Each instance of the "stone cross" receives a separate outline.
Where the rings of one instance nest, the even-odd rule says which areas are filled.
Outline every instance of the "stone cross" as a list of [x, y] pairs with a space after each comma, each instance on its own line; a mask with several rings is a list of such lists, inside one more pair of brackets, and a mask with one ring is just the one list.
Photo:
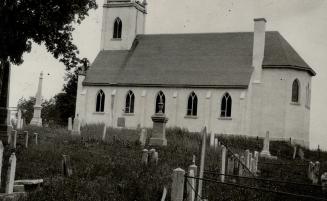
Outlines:
[[179, 168], [178, 168], [174, 170], [173, 171], [172, 180], [171, 197], [171, 201], [183, 201], [184, 189], [184, 182], [185, 176], [184, 178], [185, 172], [183, 169]]
[[148, 163], [148, 158], [149, 158], [148, 154], [148, 150], [147, 149], [143, 149], [142, 153], [142, 157], [141, 162], [142, 164], [147, 165]]
[[68, 120], [68, 131], [70, 131], [71, 133], [72, 129], [72, 117], [69, 117]]
[[25, 139], [25, 148], [28, 148], [29, 138], [29, 136], [28, 131], [24, 131]]
[[33, 117], [30, 123], [30, 125], [38, 126], [42, 126], [41, 110], [42, 108], [41, 103], [42, 105], [42, 88], [43, 76], [43, 72], [40, 73], [40, 74], [38, 86], [37, 92], [35, 97], [36, 99], [35, 105], [34, 106], [34, 110]]
[[2, 142], [0, 139], [0, 186], [2, 186], [1, 183], [2, 182], [1, 179], [2, 169], [3, 157], [4, 147]]
[[13, 192], [14, 183], [15, 179], [16, 163], [16, 158], [15, 153], [12, 153], [9, 159], [9, 164], [7, 174], [6, 186], [5, 193], [8, 194], [12, 194]]
[[17, 129], [21, 129], [21, 125], [22, 115], [21, 111], [19, 108], [17, 115], [17, 122], [16, 127]]
[[72, 135], [80, 135], [80, 121], [78, 115], [79, 114], [77, 114], [74, 120], [73, 127]]
[[72, 169], [70, 161], [70, 157], [67, 155], [63, 155], [62, 166], [64, 176], [69, 177], [72, 175]]

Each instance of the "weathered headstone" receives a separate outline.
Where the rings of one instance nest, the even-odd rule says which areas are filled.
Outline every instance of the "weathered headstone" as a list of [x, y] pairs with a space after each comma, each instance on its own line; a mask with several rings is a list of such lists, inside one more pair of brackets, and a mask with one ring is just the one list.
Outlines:
[[69, 117], [68, 120], [68, 131], [70, 131], [71, 133], [72, 129], [72, 117]]
[[210, 134], [210, 147], [213, 148], [214, 148], [214, 145], [215, 135], [212, 131]]
[[234, 170], [234, 161], [233, 157], [228, 157], [227, 164], [227, 173], [228, 175], [232, 175]]
[[255, 166], [254, 173], [258, 173], [258, 168], [259, 156], [259, 152], [258, 151], [254, 151]]
[[146, 130], [147, 129], [143, 128], [142, 127], [139, 140], [142, 146], [145, 146], [146, 142], [147, 135]]
[[21, 129], [21, 125], [22, 115], [21, 110], [18, 110], [17, 114], [17, 118], [16, 129]]
[[255, 158], [252, 157], [251, 160], [251, 168], [250, 169], [252, 173], [256, 173], [255, 169], [256, 171], [256, 163]]
[[35, 144], [38, 145], [38, 133], [34, 133]]
[[269, 150], [270, 144], [269, 130], [268, 132], [267, 130], [266, 135], [264, 139], [264, 144], [263, 149], [260, 154], [261, 157], [266, 157], [270, 158], [271, 155]]
[[164, 103], [160, 102], [159, 105], [159, 112], [153, 115], [151, 118], [153, 122], [153, 133], [149, 143], [150, 145], [167, 146], [166, 131], [166, 124], [168, 120], [168, 119], [164, 113], [163, 114], [163, 109]]
[[73, 128], [72, 135], [80, 135], [80, 121], [78, 115], [79, 114], [77, 114], [74, 120], [73, 124]]
[[173, 171], [172, 180], [171, 197], [171, 201], [183, 201], [184, 187], [184, 182], [185, 176], [184, 178], [185, 172], [183, 169], [179, 168], [178, 168]]
[[238, 154], [235, 154], [234, 161], [234, 166], [233, 175], [238, 175], [239, 169], [239, 162], [240, 158]]
[[66, 177], [70, 177], [72, 174], [72, 169], [70, 159], [71, 158], [67, 155], [63, 155], [62, 164], [63, 175]]
[[158, 157], [158, 152], [156, 151], [152, 154], [151, 163], [157, 165], [158, 163], [159, 155]]
[[12, 194], [13, 192], [14, 183], [15, 179], [16, 163], [16, 158], [15, 153], [12, 153], [9, 159], [9, 164], [7, 174], [6, 186], [5, 193], [8, 194]]
[[252, 153], [249, 153], [249, 164], [248, 168], [251, 172], [252, 170]]
[[142, 157], [141, 162], [143, 165], [147, 165], [148, 163], [148, 158], [149, 158], [148, 154], [149, 154], [147, 149], [143, 149], [142, 153]]
[[325, 192], [327, 192], [327, 172], [323, 173], [321, 176], [321, 180], [322, 190]]
[[1, 177], [2, 173], [2, 171], [3, 157], [4, 147], [2, 142], [0, 139], [0, 188], [2, 183]]
[[316, 161], [315, 165], [314, 163], [312, 178], [312, 183], [314, 184], [318, 184], [319, 178], [320, 166], [320, 162], [318, 161]]
[[308, 172], [308, 177], [312, 182], [313, 178], [313, 170], [315, 165], [314, 164], [311, 160], [309, 163]]
[[11, 134], [12, 135], [11, 140], [11, 147], [12, 149], [16, 149], [17, 139], [17, 131], [15, 130], [13, 130]]
[[214, 148], [217, 152], [218, 146], [218, 138], [215, 138], [214, 141]]
[[248, 169], [250, 166], [250, 150], [246, 149], [248, 150], [245, 150], [245, 164]]
[[225, 146], [223, 145], [222, 144], [221, 159], [221, 166], [220, 170], [221, 176], [221, 182], [224, 182], [225, 180], [225, 175], [224, 177], [225, 173], [226, 165], [226, 160], [227, 150]]

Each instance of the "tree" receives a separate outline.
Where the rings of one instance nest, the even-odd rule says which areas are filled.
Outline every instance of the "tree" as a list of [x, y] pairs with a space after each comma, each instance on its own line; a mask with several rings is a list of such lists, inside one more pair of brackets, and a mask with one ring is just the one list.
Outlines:
[[89, 10], [97, 8], [96, 0], [1, 0], [0, 3], [0, 114], [0, 131], [6, 132], [6, 123], [8, 100], [8, 82], [10, 63], [18, 65], [23, 63], [22, 56], [24, 52], [29, 52], [32, 47], [32, 42], [39, 44], [44, 44], [47, 49], [55, 58], [64, 63], [67, 70], [82, 65], [83, 62], [79, 59], [79, 53], [77, 48], [72, 41], [72, 34], [75, 24], [80, 24], [83, 19], [87, 16]]
[[19, 99], [17, 107], [18, 110], [21, 110], [22, 114], [22, 118], [26, 119], [25, 120], [25, 123], [29, 123], [32, 120], [33, 116], [35, 101], [36, 101], [35, 97], [29, 97], [29, 99], [27, 99], [23, 98]]

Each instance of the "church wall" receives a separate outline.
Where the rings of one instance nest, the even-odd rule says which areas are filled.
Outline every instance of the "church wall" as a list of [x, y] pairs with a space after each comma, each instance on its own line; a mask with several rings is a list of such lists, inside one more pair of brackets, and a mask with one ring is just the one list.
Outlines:
[[[307, 72], [288, 69], [264, 69], [262, 82], [259, 87], [262, 94], [261, 99], [261, 108], [256, 110], [260, 109], [262, 113], [258, 113], [255, 109], [251, 110], [252, 123], [257, 122], [256, 126], [260, 129], [256, 129], [252, 124], [251, 135], [255, 135], [263, 137], [266, 131], [269, 131], [272, 138], [279, 139], [289, 139], [290, 137], [299, 143], [307, 145], [309, 138], [309, 120], [310, 110], [305, 106], [306, 98], [306, 85], [309, 83], [311, 87], [311, 77]], [[292, 88], [292, 83], [297, 78], [300, 82], [300, 100], [298, 105], [291, 102]], [[252, 99], [260, 99], [260, 95], [253, 93]], [[255, 108], [254, 104], [251, 108]]]
[[[151, 88], [133, 87], [129, 88], [125, 87], [107, 87], [84, 86], [85, 89], [87, 89], [85, 111], [86, 116], [82, 117], [87, 123], [105, 123], [109, 126], [117, 127], [117, 121], [119, 117], [125, 117], [125, 126], [128, 128], [136, 128], [139, 123], [143, 127], [152, 127], [152, 122], [151, 117], [155, 111], [155, 102], [157, 94], [161, 89], [165, 95], [166, 102], [165, 107], [165, 114], [169, 119], [166, 127], [176, 127], [186, 128], [190, 131], [199, 131], [206, 125], [209, 132], [229, 134], [241, 134], [241, 129], [242, 113], [244, 112], [244, 108], [240, 108], [242, 104], [240, 98], [242, 92], [247, 90], [235, 89], [226, 90], [222, 89], [191, 89], [169, 88]], [[229, 93], [232, 98], [232, 117], [229, 119], [223, 119], [219, 117], [220, 111], [221, 98], [226, 91]], [[198, 101], [197, 117], [186, 117], [188, 95], [193, 91], [197, 94]], [[124, 111], [126, 94], [130, 90], [132, 90], [135, 96], [134, 114], [125, 114]], [[105, 92], [105, 109], [103, 113], [95, 113], [96, 99], [96, 95], [100, 88]], [[114, 101], [114, 105], [113, 109], [111, 108]]]

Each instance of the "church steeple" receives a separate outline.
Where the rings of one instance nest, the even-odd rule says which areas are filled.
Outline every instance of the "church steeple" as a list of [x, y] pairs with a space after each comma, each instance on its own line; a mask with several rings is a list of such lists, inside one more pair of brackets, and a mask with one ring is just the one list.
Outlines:
[[128, 50], [130, 49], [137, 34], [144, 34], [145, 30], [145, 21], [147, 1], [145, 0], [142, 3], [138, 1], [132, 0], [107, 0], [103, 7], [103, 17], [101, 39], [101, 50]]

